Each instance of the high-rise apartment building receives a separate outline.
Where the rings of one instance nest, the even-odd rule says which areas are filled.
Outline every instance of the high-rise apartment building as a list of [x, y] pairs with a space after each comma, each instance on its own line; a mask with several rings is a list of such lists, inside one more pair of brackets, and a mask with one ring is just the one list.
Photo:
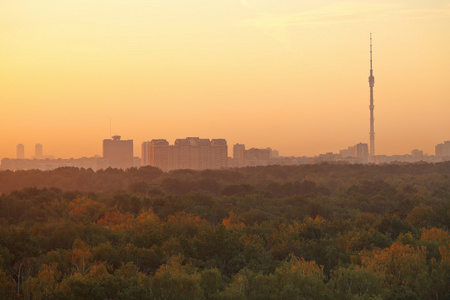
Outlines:
[[141, 166], [148, 166], [149, 164], [149, 155], [148, 151], [150, 147], [149, 146], [150, 142], [143, 142], [141, 145]]
[[24, 145], [22, 144], [18, 144], [16, 147], [16, 158], [19, 159], [24, 159], [25, 157], [24, 149]]
[[356, 153], [356, 146], [350, 146], [346, 149], [340, 150], [339, 154], [344, 158], [353, 158], [357, 156]]
[[339, 154], [342, 159], [349, 162], [358, 163], [368, 163], [369, 161], [369, 156], [370, 154], [369, 149], [369, 145], [366, 143], [360, 143], [353, 146], [350, 146], [346, 149], [340, 150]]
[[356, 149], [356, 156], [360, 162], [365, 163], [367, 163], [369, 160], [369, 148], [367, 143], [360, 143], [355, 145]]
[[279, 156], [279, 151], [275, 149], [271, 149], [271, 158], [278, 158]]
[[450, 158], [450, 141], [446, 141], [443, 143], [439, 144], [435, 146], [435, 154], [437, 157], [446, 158]]
[[240, 144], [238, 143], [233, 146], [233, 157], [234, 165], [237, 167], [241, 167], [244, 165], [243, 158], [243, 154], [245, 150], [245, 144]]
[[241, 151], [244, 151], [245, 149], [245, 144], [240, 144], [238, 143], [233, 146], [233, 157], [235, 160], [239, 160], [240, 155]]
[[117, 135], [112, 137], [112, 139], [107, 139], [103, 140], [103, 158], [108, 159], [108, 166], [112, 168], [116, 168], [125, 169], [133, 167], [134, 163], [133, 162], [133, 140], [121, 140], [120, 136]]
[[[198, 169], [202, 170], [210, 168], [211, 169], [213, 168], [210, 163], [211, 149], [211, 143], [209, 139], [198, 139], [196, 145], [192, 145], [197, 147], [198, 151]], [[219, 165], [219, 169], [227, 166], [227, 163]], [[228, 149], [227, 150], [226, 140], [225, 142], [226, 152], [225, 157], [227, 157]], [[193, 158], [195, 162], [195, 155]]]
[[269, 165], [269, 163], [271, 156], [271, 149], [269, 148], [262, 149], [254, 148], [250, 148], [252, 149], [242, 151], [242, 158], [243, 166], [260, 166]]
[[225, 139], [212, 139], [211, 142], [210, 152], [209, 156], [211, 159], [209, 168], [212, 169], [218, 169], [227, 167], [228, 156], [228, 152], [227, 143]]
[[[150, 142], [143, 142], [143, 149], [148, 156], [149, 157], [144, 160], [147, 161], [147, 165], [154, 166], [159, 168], [164, 171], [169, 171], [169, 143], [164, 139], [155, 139]], [[141, 154], [144, 155], [144, 152]]]
[[253, 148], [246, 150], [244, 144], [235, 144], [233, 147], [233, 166], [236, 167], [259, 166], [263, 166], [273, 164], [280, 164], [281, 160], [279, 160], [279, 151], [273, 149], [269, 147], [263, 149]]
[[169, 145], [166, 139], [155, 139], [149, 142], [142, 143], [142, 160], [143, 164], [158, 167], [164, 171], [168, 171], [176, 169], [191, 169], [198, 170], [223, 168], [227, 166], [227, 152], [228, 152], [226, 140], [222, 139], [201, 139], [197, 137], [188, 137], [185, 139], [179, 139], [175, 140], [174, 145]]
[[174, 164], [173, 167], [175, 169], [198, 169], [193, 166], [196, 163], [192, 160], [191, 153], [193, 157], [197, 149], [191, 149], [191, 145], [189, 139], [176, 139], [174, 143], [172, 154], [172, 160]]
[[422, 161], [424, 158], [424, 154], [422, 150], [415, 149], [411, 151], [411, 155], [412, 159], [413, 162], [420, 161]]
[[35, 156], [33, 156], [37, 159], [42, 159], [43, 157], [43, 145], [38, 143], [36, 144], [35, 145]]

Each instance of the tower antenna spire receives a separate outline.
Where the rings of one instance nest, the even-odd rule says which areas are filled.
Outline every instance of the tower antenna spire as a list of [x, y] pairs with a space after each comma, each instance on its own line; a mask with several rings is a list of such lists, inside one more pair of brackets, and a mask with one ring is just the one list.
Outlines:
[[372, 65], [372, 33], [370, 33], [370, 74], [369, 78], [370, 96], [370, 107], [369, 105], [370, 113], [370, 147], [369, 154], [371, 162], [376, 162], [374, 161], [375, 155], [375, 143], [374, 122], [374, 102], [373, 95], [374, 79]]
[[370, 33], [370, 68], [372, 71], [372, 33]]

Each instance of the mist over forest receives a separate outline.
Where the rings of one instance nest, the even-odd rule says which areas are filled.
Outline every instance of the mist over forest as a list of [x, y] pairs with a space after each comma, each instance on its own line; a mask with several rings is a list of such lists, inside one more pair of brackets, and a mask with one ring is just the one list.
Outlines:
[[372, 165], [332, 164], [254, 167], [204, 171], [178, 170], [165, 173], [154, 167], [102, 170], [95, 172], [90, 169], [62, 168], [51, 171], [0, 171], [0, 281], [1, 299], [450, 299], [450, 163], [434, 163]]

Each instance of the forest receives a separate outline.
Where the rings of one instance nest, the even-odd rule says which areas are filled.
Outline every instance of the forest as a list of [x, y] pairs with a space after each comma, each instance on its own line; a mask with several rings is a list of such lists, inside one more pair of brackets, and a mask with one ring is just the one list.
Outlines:
[[427, 163], [374, 165], [326, 164], [295, 166], [272, 166], [200, 171], [178, 170], [165, 173], [154, 167], [133, 168], [126, 170], [108, 169], [95, 172], [90, 169], [62, 168], [51, 171], [0, 171], [0, 299], [450, 299], [450, 162], [434, 164]]

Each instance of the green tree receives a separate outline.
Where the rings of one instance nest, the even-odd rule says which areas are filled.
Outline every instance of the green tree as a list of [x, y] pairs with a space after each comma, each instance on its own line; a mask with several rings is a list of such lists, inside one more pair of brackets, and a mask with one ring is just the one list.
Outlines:
[[354, 265], [347, 268], [341, 267], [332, 272], [329, 283], [328, 283], [333, 291], [334, 299], [373, 299], [377, 298], [382, 299], [384, 287], [384, 276], [375, 273], [372, 269]]
[[214, 268], [210, 269], [206, 269], [201, 272], [200, 277], [200, 285], [203, 291], [204, 296], [208, 299], [212, 299], [213, 298], [224, 288], [224, 284], [222, 279], [222, 275], [218, 269], [217, 268]]
[[278, 293], [278, 299], [330, 299], [330, 294], [325, 283], [325, 277], [323, 273], [323, 267], [319, 266], [313, 261], [308, 262], [301, 258], [300, 259], [294, 256], [290, 256], [288, 261], [284, 262], [278, 267], [273, 275], [276, 282]]
[[151, 281], [151, 287], [153, 295], [156, 299], [162, 299], [166, 300], [173, 299], [177, 299], [181, 300], [186, 299], [202, 299], [204, 296], [201, 287], [201, 275], [189, 265], [182, 265], [180, 257], [172, 257], [166, 265], [162, 265], [156, 272]]
[[0, 291], [1, 291], [0, 295], [0, 299], [6, 299], [4, 300], [10, 299], [14, 299], [16, 295], [16, 283], [11, 277], [7, 275], [4, 271], [0, 270]]

